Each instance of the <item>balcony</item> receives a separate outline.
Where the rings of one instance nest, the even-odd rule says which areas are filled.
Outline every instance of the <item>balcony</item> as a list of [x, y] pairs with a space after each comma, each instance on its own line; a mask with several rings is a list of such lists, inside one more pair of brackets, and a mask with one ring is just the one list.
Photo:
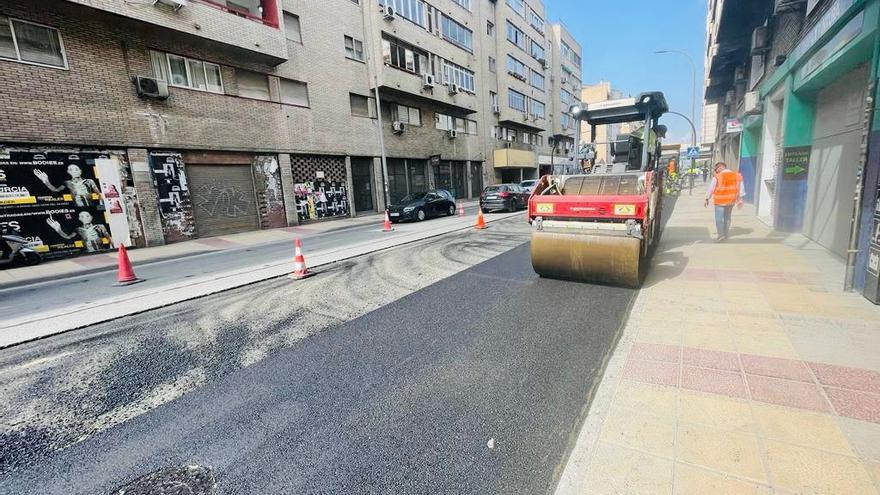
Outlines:
[[420, 101], [452, 110], [455, 113], [471, 114], [477, 112], [478, 103], [476, 95], [462, 90], [454, 94], [450, 94], [449, 87], [441, 83], [438, 77], [432, 88], [426, 86], [423, 76], [405, 71], [389, 66], [384, 66], [378, 78], [378, 86], [380, 90], [391, 94], [400, 93]]
[[500, 110], [499, 121], [500, 124], [506, 124], [525, 129], [534, 132], [539, 132], [547, 129], [547, 120], [544, 118], [537, 118], [521, 111], [502, 106]]
[[512, 147], [508, 148], [495, 149], [493, 152], [493, 158], [494, 168], [538, 168], [538, 158], [536, 153], [531, 150], [531, 146], [519, 144], [522, 146], [527, 146], [529, 150], [521, 149], [515, 149], [514, 146], [520, 143], [509, 143]]
[[[275, 0], [242, 0], [240, 4], [251, 4], [247, 9], [228, 6], [225, 0], [161, 0], [153, 5], [115, 0], [67, 0], [70, 2], [149, 24], [196, 39], [205, 40], [236, 52], [252, 61], [269, 65], [278, 65], [288, 59], [286, 38], [283, 31], [279, 29], [280, 8]], [[160, 31], [151, 36], [160, 36]]]

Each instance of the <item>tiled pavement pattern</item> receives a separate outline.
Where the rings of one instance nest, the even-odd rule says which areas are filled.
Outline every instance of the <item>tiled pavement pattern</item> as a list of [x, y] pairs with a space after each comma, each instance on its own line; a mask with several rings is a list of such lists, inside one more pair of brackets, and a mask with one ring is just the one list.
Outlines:
[[596, 397], [584, 430], [592, 429], [585, 453], [580, 439], [567, 470], [576, 466], [579, 483], [561, 482], [559, 493], [619, 494], [660, 493], [693, 494], [880, 494], [880, 309], [856, 294], [842, 292], [843, 264], [802, 237], [773, 233], [747, 209], [734, 212], [732, 238], [725, 243], [713, 243], [712, 209], [703, 209], [699, 196], [680, 198], [645, 286], [640, 293]]

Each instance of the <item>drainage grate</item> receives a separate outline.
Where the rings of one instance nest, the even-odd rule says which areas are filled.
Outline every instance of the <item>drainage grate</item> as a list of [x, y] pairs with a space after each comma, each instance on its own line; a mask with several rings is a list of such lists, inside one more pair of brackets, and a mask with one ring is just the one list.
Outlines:
[[202, 466], [184, 466], [163, 468], [143, 476], [112, 492], [113, 495], [213, 495], [217, 493], [215, 480], [212, 472], [209, 468]]

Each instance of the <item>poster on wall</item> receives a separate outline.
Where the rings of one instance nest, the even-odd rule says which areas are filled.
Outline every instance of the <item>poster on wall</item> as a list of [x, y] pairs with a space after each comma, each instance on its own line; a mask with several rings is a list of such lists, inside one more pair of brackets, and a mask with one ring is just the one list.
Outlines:
[[[119, 174], [120, 162], [109, 153], [60, 150], [6, 149], [0, 156], [0, 225], [28, 239], [37, 250], [48, 257], [56, 257], [99, 252], [115, 248], [113, 234], [118, 234], [119, 242], [131, 243], [128, 220], [124, 212], [126, 208], [120, 191], [127, 189]], [[110, 210], [122, 212], [119, 219], [110, 223], [114, 215]], [[103, 160], [109, 163], [102, 166], [97, 165]]]
[[150, 153], [150, 164], [158, 199], [159, 209], [166, 240], [170, 242], [190, 239], [194, 234], [194, 222], [192, 218], [190, 197], [183, 159], [181, 153], [175, 152], [154, 151]]
[[311, 220], [348, 215], [348, 209], [347, 198], [345, 185], [339, 182], [320, 179], [314, 181], [308, 181], [294, 185], [294, 192], [298, 215], [301, 220]]

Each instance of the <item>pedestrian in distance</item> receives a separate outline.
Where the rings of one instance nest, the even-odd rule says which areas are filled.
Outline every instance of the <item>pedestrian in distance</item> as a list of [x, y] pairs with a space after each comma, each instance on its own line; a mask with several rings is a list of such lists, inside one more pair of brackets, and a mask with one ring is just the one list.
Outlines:
[[716, 241], [724, 241], [728, 236], [731, 223], [731, 216], [734, 205], [742, 206], [743, 187], [741, 175], [736, 172], [729, 170], [724, 162], [717, 162], [714, 167], [715, 174], [710, 183], [704, 201], [704, 207], [708, 207], [711, 198], [715, 208], [715, 219], [717, 235]]
[[702, 176], [703, 180], [703, 183], [706, 183], [708, 179], [708, 166], [705, 165], [701, 167]]

